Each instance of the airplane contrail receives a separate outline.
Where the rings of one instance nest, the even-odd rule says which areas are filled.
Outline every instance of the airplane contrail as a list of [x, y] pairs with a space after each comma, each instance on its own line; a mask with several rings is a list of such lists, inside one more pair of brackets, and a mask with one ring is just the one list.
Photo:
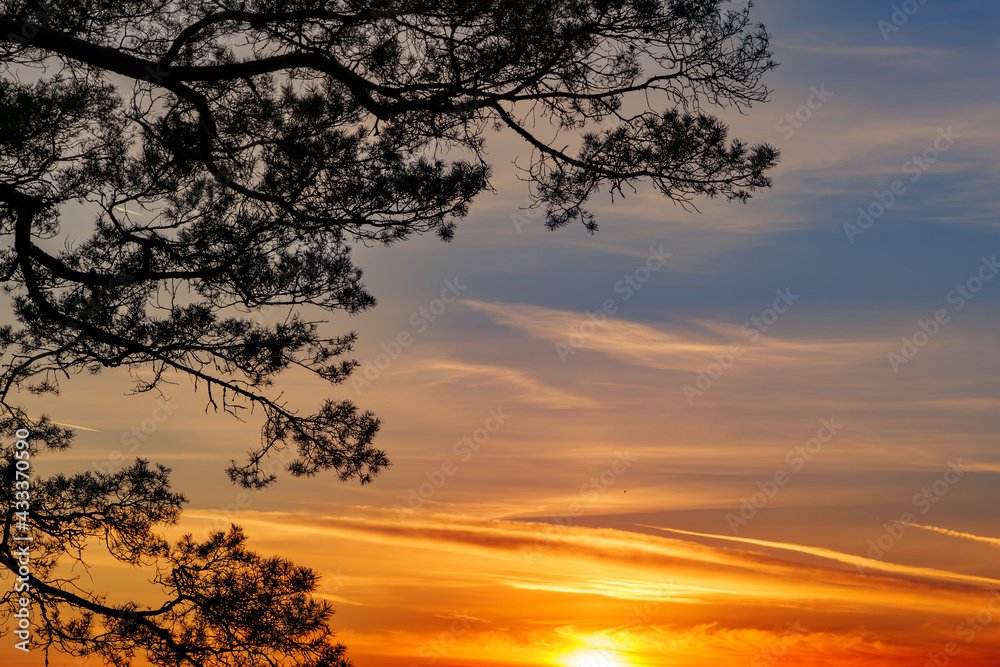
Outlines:
[[92, 432], [102, 432], [99, 430], [81, 426], [58, 422], [51, 422], [54, 424], [60, 425], [72, 428], [79, 429]]
[[764, 540], [696, 532], [637, 523], [636, 525], [668, 532], [698, 537], [710, 538], [807, 554], [859, 567], [868, 570], [875, 570], [894, 575], [929, 578], [952, 581], [967, 584], [996, 586], [1000, 580], [958, 573], [926, 567], [910, 566], [856, 556], [825, 548]]
[[[50, 423], [67, 427], [93, 432], [101, 432], [100, 430], [82, 426], [65, 423], [57, 422], [50, 420]], [[36, 419], [35, 417], [31, 419]]]
[[912, 527], [950, 536], [988, 544], [995, 546], [1000, 547], [1000, 539], [980, 536], [938, 527], [905, 522], [896, 520], [894, 522], [905, 526]]
[[115, 210], [117, 210], [129, 213], [136, 215], [143, 215], [142, 213], [136, 212], [120, 207], [115, 207]]

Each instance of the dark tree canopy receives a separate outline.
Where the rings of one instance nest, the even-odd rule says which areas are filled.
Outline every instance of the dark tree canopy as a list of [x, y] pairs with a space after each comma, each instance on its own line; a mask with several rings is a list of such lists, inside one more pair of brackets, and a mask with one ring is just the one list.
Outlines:
[[[768, 96], [759, 79], [771, 66], [767, 33], [722, 0], [404, 0], [389, 2], [316, 0], [1, 0], [0, 19], [0, 232], [7, 240], [0, 267], [19, 325], [0, 329], [4, 363], [0, 404], [23, 417], [12, 399], [18, 391], [54, 392], [68, 375], [110, 368], [143, 369], [136, 391], [155, 391], [176, 376], [190, 378], [205, 391], [210, 407], [236, 414], [263, 413], [262, 440], [228, 473], [240, 485], [263, 486], [275, 479], [261, 465], [275, 449], [296, 448], [291, 473], [308, 476], [326, 468], [367, 483], [388, 461], [372, 444], [380, 422], [347, 400], [327, 400], [314, 411], [300, 413], [272, 389], [279, 373], [298, 366], [336, 385], [344, 382], [357, 363], [343, 358], [355, 341], [354, 333], [331, 338], [298, 311], [305, 305], [354, 314], [375, 305], [349, 255], [353, 243], [391, 243], [431, 230], [448, 240], [475, 196], [490, 187], [484, 144], [492, 130], [509, 129], [522, 138], [532, 157], [523, 171], [551, 229], [576, 221], [597, 229], [584, 204], [600, 189], [615, 192], [646, 180], [675, 203], [718, 195], [742, 201], [771, 182], [765, 174], [778, 158], [775, 148], [728, 139], [726, 125], [701, 111], [701, 104], [748, 106]], [[287, 308], [288, 318], [271, 326], [247, 316], [262, 308]]]
[[[370, 481], [389, 461], [372, 443], [380, 422], [350, 401], [329, 399], [302, 413], [274, 387], [280, 373], [298, 368], [339, 386], [352, 374], [354, 333], [331, 337], [305, 311], [356, 314], [375, 305], [350, 254], [355, 244], [390, 244], [428, 231], [450, 240], [478, 194], [491, 188], [485, 139], [499, 130], [518, 136], [530, 156], [521, 168], [550, 230], [575, 222], [597, 230], [586, 203], [599, 191], [618, 193], [646, 182], [683, 207], [717, 195], [742, 202], [771, 182], [766, 174], [778, 159], [776, 148], [729, 139], [726, 125], [702, 110], [705, 104], [743, 109], [768, 97], [760, 76], [772, 68], [766, 31], [721, 0], [0, 0], [0, 279], [12, 300], [15, 323], [0, 327], [0, 402], [5, 436], [24, 426], [51, 450], [68, 447], [73, 434], [44, 418], [32, 420], [16, 402], [20, 392], [53, 393], [71, 375], [118, 367], [133, 372], [136, 392], [154, 392], [181, 377], [203, 390], [209, 407], [241, 417], [255, 411], [264, 420], [261, 442], [228, 469], [234, 483], [261, 488], [276, 478], [263, 464], [273, 452], [292, 447], [294, 476], [333, 470], [343, 480]], [[36, 480], [31, 526], [38, 534], [31, 584], [43, 620], [38, 630], [45, 646], [76, 654], [97, 653], [110, 664], [126, 665], [141, 648], [156, 665], [344, 665], [343, 648], [329, 641], [329, 607], [311, 600], [316, 575], [283, 560], [262, 558], [246, 549], [240, 530], [169, 546], [153, 529], [176, 520], [183, 497], [170, 491], [166, 469], [139, 461], [124, 470]], [[87, 540], [101, 541], [122, 562], [154, 568], [164, 601], [119, 607], [65, 579], [61, 566], [78, 561]], [[10, 502], [6, 503], [0, 561], [14, 570]], [[0, 464], [8, 501], [14, 469], [13, 450]], [[275, 325], [253, 315], [275, 309], [288, 315]], [[0, 610], [14, 603], [5, 592]]]
[[[246, 548], [243, 532], [234, 525], [228, 532], [214, 532], [201, 544], [187, 536], [172, 546], [157, 533], [157, 526], [177, 523], [184, 497], [170, 490], [168, 469], [140, 460], [114, 473], [88, 472], [30, 481], [30, 543], [12, 539], [23, 533], [15, 502], [5, 502], [2, 512], [0, 623], [6, 628], [17, 627], [12, 616], [19, 597], [30, 596], [31, 650], [43, 650], [47, 661], [50, 650], [77, 656], [97, 655], [107, 666], [127, 667], [138, 654], [159, 667], [351, 667], [342, 644], [334, 643], [328, 622], [334, 611], [327, 602], [313, 598], [319, 580], [315, 572], [278, 557], [265, 558]], [[151, 571], [160, 596], [151, 602], [110, 603], [105, 596], [80, 586], [88, 567], [83, 553], [100, 545], [124, 566], [141, 566]], [[0, 477], [5, 489], [15, 488], [15, 458], [11, 450], [0, 463]], [[44, 426], [16, 451], [37, 454], [43, 437], [51, 436]], [[14, 418], [0, 422], [0, 437], [13, 443], [17, 427]], [[21, 562], [30, 564], [30, 574], [15, 580]]]

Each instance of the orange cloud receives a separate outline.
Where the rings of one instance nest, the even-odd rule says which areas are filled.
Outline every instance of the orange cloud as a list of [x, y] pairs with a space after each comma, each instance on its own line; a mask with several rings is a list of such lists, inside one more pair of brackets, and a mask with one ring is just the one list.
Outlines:
[[[331, 568], [335, 557], [345, 580], [335, 593], [341, 637], [369, 664], [388, 665], [391, 655], [417, 665], [444, 665], [503, 656], [503, 664], [579, 666], [579, 661], [604, 655], [626, 665], [747, 664], [784, 650], [791, 665], [907, 665], [959, 638], [962, 619], [988, 606], [1000, 584], [997, 579], [867, 560], [864, 574], [853, 567], [859, 559], [838, 552], [801, 545], [675, 531], [677, 539], [612, 529], [390, 511], [368, 507], [345, 507], [341, 516], [246, 512], [240, 519], [262, 548], [280, 546], [318, 569]], [[986, 627], [963, 650], [963, 659], [974, 660], [998, 637], [995, 628]], [[738, 545], [727, 549], [699, 542], [708, 539], [725, 539]], [[214, 518], [213, 512], [190, 511], [188, 521]]]

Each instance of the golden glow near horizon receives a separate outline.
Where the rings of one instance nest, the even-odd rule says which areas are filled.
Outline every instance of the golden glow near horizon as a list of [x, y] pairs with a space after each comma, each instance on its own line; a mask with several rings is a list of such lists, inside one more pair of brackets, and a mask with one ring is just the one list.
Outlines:
[[575, 651], [564, 656], [555, 663], [561, 667], [642, 667], [626, 661], [617, 650], [606, 648], [586, 648]]

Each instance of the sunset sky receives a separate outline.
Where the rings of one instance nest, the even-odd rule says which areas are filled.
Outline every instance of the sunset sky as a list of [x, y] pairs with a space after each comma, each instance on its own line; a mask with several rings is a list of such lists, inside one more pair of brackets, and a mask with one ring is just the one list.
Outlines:
[[[334, 626], [357, 666], [730, 667], [976, 667], [1000, 664], [1000, 345], [1000, 188], [999, 4], [980, 0], [918, 0], [892, 1], [758, 0], [752, 12], [770, 31], [777, 69], [765, 76], [772, 98], [743, 116], [719, 109], [736, 137], [781, 147], [773, 188], [742, 204], [700, 200], [697, 213], [675, 206], [650, 189], [593, 202], [600, 230], [592, 237], [580, 226], [550, 232], [520, 209], [529, 193], [512, 162], [529, 151], [514, 135], [488, 135], [496, 192], [479, 197], [450, 245], [430, 237], [355, 252], [378, 307], [353, 319], [339, 313], [324, 326], [331, 335], [358, 331], [356, 382], [336, 388], [292, 372], [280, 384], [290, 402], [309, 411], [325, 396], [351, 399], [384, 420], [378, 440], [393, 464], [369, 486], [339, 483], [333, 475], [281, 479], [265, 492], [243, 492], [229, 483], [223, 469], [258, 441], [261, 421], [211, 413], [186, 378], [167, 388], [170, 411], [148, 395], [126, 396], [131, 384], [125, 373], [73, 377], [59, 397], [23, 398], [30, 410], [82, 428], [72, 449], [36, 459], [39, 474], [121, 464], [112, 452], [170, 465], [175, 489], [191, 500], [171, 538], [239, 523], [261, 553], [280, 554], [325, 574], [319, 594], [335, 603]], [[159, 599], [147, 573], [95, 556], [92, 585], [116, 602], [146, 589], [149, 604]], [[0, 665], [43, 665], [41, 652], [22, 655], [4, 627]], [[135, 427], [143, 434], [133, 452], [121, 440]], [[52, 667], [85, 664], [53, 654]]]

